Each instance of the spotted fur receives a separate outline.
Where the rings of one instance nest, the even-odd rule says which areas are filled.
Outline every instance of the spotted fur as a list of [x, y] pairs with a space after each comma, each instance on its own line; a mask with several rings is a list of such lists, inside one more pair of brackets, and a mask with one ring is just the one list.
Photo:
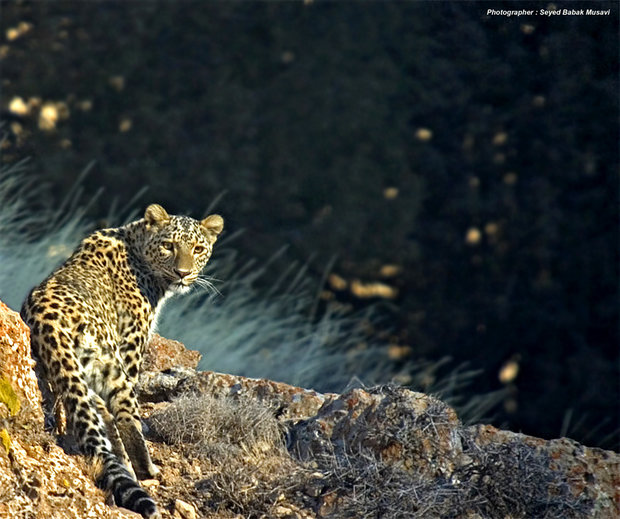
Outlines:
[[170, 216], [160, 205], [148, 206], [144, 218], [122, 227], [97, 231], [85, 239], [68, 260], [31, 292], [22, 307], [21, 315], [30, 328], [33, 355], [37, 361], [37, 370], [47, 390], [48, 411], [56, 398], [64, 406], [68, 422], [83, 453], [97, 461], [102, 468], [98, 484], [112, 493], [117, 505], [136, 511], [144, 517], [154, 517], [158, 514], [155, 502], [140, 486], [136, 477], [154, 477], [158, 471], [152, 462], [143, 436], [134, 389], [140, 369], [142, 357], [163, 301], [172, 293], [185, 291], [195, 281], [211, 256], [212, 248], [223, 227], [223, 218], [214, 214], [201, 221], [182, 216]]

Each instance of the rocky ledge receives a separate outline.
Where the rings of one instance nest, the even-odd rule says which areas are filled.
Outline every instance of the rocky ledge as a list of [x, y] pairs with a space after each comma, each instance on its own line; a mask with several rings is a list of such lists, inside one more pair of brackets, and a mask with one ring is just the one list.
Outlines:
[[[317, 518], [329, 517], [424, 518], [575, 518], [620, 516], [620, 454], [586, 447], [566, 438], [547, 441], [483, 425], [463, 426], [454, 410], [436, 398], [395, 386], [351, 390], [341, 395], [320, 393], [267, 380], [257, 380], [231, 375], [195, 371], [200, 355], [175, 342], [156, 336], [151, 343], [139, 389], [152, 457], [161, 470], [157, 480], [142, 481], [158, 503], [163, 518], [217, 517], [221, 518], [256, 517]], [[139, 517], [113, 505], [92, 481], [92, 469], [82, 457], [71, 453], [71, 438], [55, 438], [44, 431], [40, 396], [29, 353], [29, 333], [17, 313], [0, 304], [0, 518], [96, 518]]]

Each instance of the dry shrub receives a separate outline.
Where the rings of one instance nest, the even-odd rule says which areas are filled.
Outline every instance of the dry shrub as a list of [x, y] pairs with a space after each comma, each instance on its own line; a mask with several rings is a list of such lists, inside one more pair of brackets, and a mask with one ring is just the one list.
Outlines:
[[565, 519], [590, 517], [590, 510], [593, 503], [583, 496], [573, 495], [566, 475], [550, 469], [551, 460], [548, 453], [540, 451], [518, 438], [508, 443], [492, 443], [481, 448], [473, 442], [470, 432], [466, 428], [461, 434], [465, 451], [472, 459], [472, 463], [464, 467], [455, 475], [460, 480], [461, 494], [465, 499], [482, 498], [475, 510], [484, 517], [504, 517], [509, 516], [517, 518], [539, 517], [549, 519]]
[[472, 463], [443, 477], [429, 478], [385, 462], [368, 450], [360, 448], [357, 452], [323, 454], [315, 459], [315, 467], [324, 474], [324, 495], [331, 494], [331, 506], [323, 510], [324, 517], [344, 518], [429, 519], [440, 518], [445, 519], [470, 517], [527, 519], [531, 518], [560, 519], [576, 519], [590, 517], [591, 502], [573, 494], [563, 476], [549, 468], [548, 456], [519, 440], [506, 444], [492, 444], [481, 448], [471, 443], [465, 431], [462, 438]]

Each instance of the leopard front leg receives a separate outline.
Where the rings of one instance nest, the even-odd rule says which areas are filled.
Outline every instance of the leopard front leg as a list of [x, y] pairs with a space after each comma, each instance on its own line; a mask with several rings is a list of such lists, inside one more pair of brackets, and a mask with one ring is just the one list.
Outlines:
[[37, 378], [38, 386], [42, 396], [42, 402], [44, 414], [44, 424], [45, 430], [52, 433], [56, 431], [58, 435], [63, 436], [66, 431], [66, 417], [64, 411], [64, 405], [61, 399], [57, 399], [51, 389], [49, 381], [50, 377], [40, 359], [35, 356], [35, 373]]

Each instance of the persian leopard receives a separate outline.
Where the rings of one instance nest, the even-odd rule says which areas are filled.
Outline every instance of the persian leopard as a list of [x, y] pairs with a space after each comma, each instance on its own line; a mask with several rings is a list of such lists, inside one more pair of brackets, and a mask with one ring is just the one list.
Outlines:
[[160, 205], [152, 204], [145, 210], [144, 218], [120, 227], [96, 231], [83, 240], [71, 257], [30, 293], [23, 305], [21, 315], [30, 328], [32, 352], [48, 396], [48, 408], [56, 397], [64, 407], [68, 422], [83, 453], [97, 462], [101, 469], [98, 484], [114, 496], [116, 504], [139, 513], [144, 517], [158, 516], [155, 503], [139, 484], [136, 477], [153, 477], [158, 471], [152, 462], [143, 436], [134, 389], [140, 369], [142, 356], [162, 304], [170, 294], [186, 291], [196, 281], [200, 282], [199, 274], [210, 258], [213, 246], [224, 225], [220, 215], [211, 215], [200, 221], [184, 216], [170, 216]]

